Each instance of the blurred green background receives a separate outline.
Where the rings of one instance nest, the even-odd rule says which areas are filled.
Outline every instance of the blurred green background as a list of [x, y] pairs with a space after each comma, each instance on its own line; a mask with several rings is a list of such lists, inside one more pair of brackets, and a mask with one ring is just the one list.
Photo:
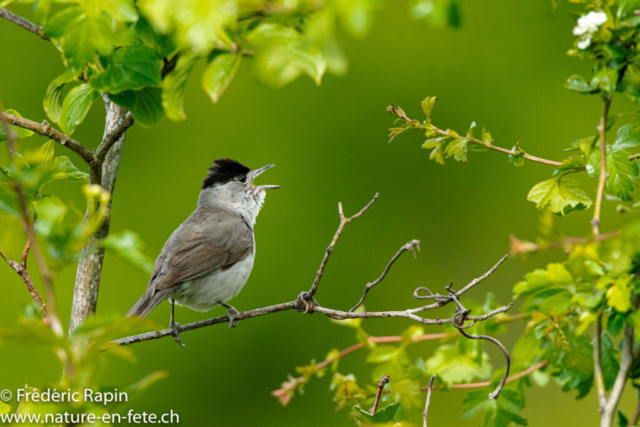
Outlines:
[[[417, 259], [404, 255], [384, 282], [371, 293], [366, 305], [370, 310], [401, 309], [418, 305], [411, 294], [418, 285], [441, 291], [451, 279], [458, 287], [484, 272], [508, 250], [509, 234], [533, 240], [537, 231], [537, 213], [525, 196], [532, 185], [550, 176], [550, 168], [534, 163], [515, 169], [501, 153], [471, 153], [467, 166], [450, 160], [445, 168], [430, 161], [418, 133], [402, 135], [389, 145], [387, 135], [393, 120], [384, 109], [391, 103], [402, 106], [411, 117], [423, 119], [419, 102], [427, 95], [439, 96], [432, 119], [436, 125], [465, 131], [473, 120], [490, 130], [497, 144], [510, 149], [521, 137], [528, 153], [559, 160], [570, 142], [594, 133], [601, 107], [598, 99], [570, 93], [561, 85], [573, 73], [588, 74], [588, 64], [565, 56], [574, 40], [570, 30], [574, 24], [563, 4], [554, 12], [550, 1], [524, 2], [478, 0], [463, 3], [461, 29], [434, 29], [409, 18], [407, 1], [386, 2], [366, 40], [341, 37], [351, 64], [346, 77], [326, 76], [320, 88], [304, 78], [278, 91], [257, 84], [249, 67], [243, 66], [219, 104], [212, 105], [195, 77], [189, 81], [186, 99], [187, 122], [175, 123], [165, 120], [152, 131], [136, 125], [128, 132], [114, 199], [112, 230], [135, 229], [146, 243], [145, 252], [154, 259], [173, 230], [193, 211], [206, 169], [214, 158], [232, 157], [254, 168], [273, 163], [278, 166], [259, 178], [262, 184], [281, 184], [284, 189], [270, 193], [256, 226], [257, 258], [252, 276], [241, 294], [230, 303], [242, 311], [291, 300], [309, 287], [338, 223], [337, 202], [342, 201], [347, 215], [357, 212], [378, 191], [381, 198], [365, 216], [348, 226], [331, 259], [317, 297], [322, 305], [347, 310], [358, 300], [366, 283], [376, 278], [401, 245], [416, 237], [423, 242]], [[171, 373], [130, 406], [139, 412], [164, 413], [171, 409], [180, 414], [182, 425], [352, 425], [345, 410], [335, 413], [329, 390], [330, 375], [310, 382], [304, 396], [296, 396], [285, 409], [270, 395], [296, 366], [323, 359], [332, 348], [342, 349], [354, 343], [353, 330], [333, 324], [324, 316], [286, 312], [244, 321], [233, 331], [222, 324], [184, 334], [185, 349], [166, 339], [136, 345], [137, 364], [114, 360], [105, 368], [103, 384], [120, 385], [160, 369]], [[5, 21], [0, 21], [0, 97], [5, 105], [38, 122], [46, 118], [41, 103], [48, 83], [63, 70], [58, 52], [47, 43]], [[597, 425], [596, 400], [593, 393], [580, 402], [551, 385], [529, 389], [524, 414], [532, 425]], [[53, 355], [3, 346], [0, 355], [0, 389], [58, 381], [61, 369]], [[142, 293], [149, 278], [111, 256], [106, 257], [98, 309], [100, 313], [126, 312]], [[492, 291], [503, 304], [511, 301], [511, 287], [528, 271], [562, 255], [552, 252], [525, 262], [513, 258], [469, 296], [481, 300]], [[6, 266], [0, 269], [0, 325], [13, 326], [30, 297], [20, 279]], [[433, 397], [429, 425], [476, 426], [481, 420], [461, 420], [462, 392], [436, 392]], [[104, 111], [98, 101], [74, 137], [94, 149], [102, 135]], [[56, 281], [59, 313], [68, 326], [75, 270], [69, 267]], [[340, 363], [341, 373], [355, 372], [360, 384], [372, 383], [364, 352], [351, 354]], [[365, 321], [365, 329], [372, 335], [396, 335], [411, 323], [403, 318]], [[587, 235], [591, 211], [557, 222], [568, 235]], [[220, 308], [206, 314], [177, 309], [178, 322], [185, 323], [224, 314]], [[78, 185], [70, 184], [56, 186], [56, 192], [83, 207]], [[163, 304], [149, 317], [164, 328], [169, 319], [169, 304]], [[428, 358], [437, 343], [412, 345], [411, 356]], [[617, 220], [606, 205], [602, 230], [612, 230]], [[513, 325], [504, 341], [511, 347], [525, 325]], [[627, 413], [633, 412], [632, 390], [620, 406]], [[503, 366], [503, 359], [492, 348], [488, 349], [497, 368]], [[56, 145], [56, 155], [70, 155], [81, 166], [70, 151]], [[613, 112], [633, 108], [620, 101]], [[29, 9], [16, 7], [12, 10], [29, 17]], [[46, 139], [34, 137], [28, 145], [42, 144]], [[21, 243], [1, 242], [15, 251]], [[450, 309], [430, 315], [450, 316]]]

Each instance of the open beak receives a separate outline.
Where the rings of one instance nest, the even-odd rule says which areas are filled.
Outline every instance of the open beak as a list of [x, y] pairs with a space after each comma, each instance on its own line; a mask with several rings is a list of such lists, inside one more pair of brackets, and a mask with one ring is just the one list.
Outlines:
[[[257, 190], [260, 191], [264, 191], [272, 189], [276, 189], [281, 188], [281, 186], [275, 185], [263, 185], [259, 186], [256, 186]], [[254, 172], [254, 178], [257, 177], [265, 171], [270, 168], [274, 167], [276, 165], [271, 164], [263, 167], [259, 169]]]

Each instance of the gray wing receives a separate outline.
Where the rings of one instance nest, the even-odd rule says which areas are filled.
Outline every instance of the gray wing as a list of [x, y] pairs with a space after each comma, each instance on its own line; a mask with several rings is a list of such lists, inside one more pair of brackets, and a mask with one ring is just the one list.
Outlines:
[[253, 249], [253, 238], [251, 230], [241, 217], [226, 211], [215, 209], [198, 209], [172, 235], [156, 262], [150, 283], [156, 291], [163, 290], [186, 281], [209, 274], [216, 270], [228, 268], [249, 255]]

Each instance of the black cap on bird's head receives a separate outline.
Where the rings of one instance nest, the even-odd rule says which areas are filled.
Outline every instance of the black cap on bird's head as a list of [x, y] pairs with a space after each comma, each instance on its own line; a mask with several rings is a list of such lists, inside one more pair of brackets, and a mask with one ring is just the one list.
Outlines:
[[235, 160], [229, 159], [215, 159], [212, 167], [208, 168], [209, 174], [205, 179], [203, 183], [202, 189], [204, 189], [223, 184], [234, 180], [243, 183], [251, 184], [250, 188], [262, 191], [269, 189], [281, 188], [279, 186], [267, 185], [256, 187], [252, 185], [253, 179], [260, 175], [260, 174], [275, 165], [268, 165], [259, 169], [254, 171], [248, 167]]
[[208, 168], [209, 174], [203, 182], [203, 189], [211, 187], [215, 185], [225, 183], [242, 176], [245, 176], [252, 170], [239, 162], [231, 159], [215, 159], [212, 167]]

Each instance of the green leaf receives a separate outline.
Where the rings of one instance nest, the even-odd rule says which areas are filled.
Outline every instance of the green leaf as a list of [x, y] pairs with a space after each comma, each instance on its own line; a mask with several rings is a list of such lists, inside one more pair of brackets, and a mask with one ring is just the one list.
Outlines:
[[169, 119], [175, 121], [179, 121], [187, 119], [184, 110], [184, 95], [187, 79], [198, 57], [191, 54], [182, 54], [179, 58], [175, 69], [165, 77], [162, 83], [162, 91], [163, 106], [166, 114]]
[[563, 215], [573, 210], [579, 210], [587, 208], [591, 206], [592, 202], [580, 185], [578, 181], [568, 178], [563, 175], [558, 177], [543, 181], [535, 185], [528, 194], [527, 199], [535, 203], [538, 210], [542, 210], [548, 207], [552, 212]]
[[616, 150], [625, 149], [635, 147], [640, 145], [640, 127], [634, 125], [628, 124], [618, 129], [617, 135], [617, 139], [613, 145]]
[[524, 406], [524, 400], [515, 390], [506, 389], [501, 392], [500, 397], [496, 400], [489, 400], [487, 390], [480, 390], [468, 393], [463, 400], [463, 417], [468, 419], [473, 418], [485, 411], [484, 427], [506, 427], [513, 423], [527, 426], [527, 420], [515, 413], [522, 410]]
[[64, 156], [59, 156], [54, 159], [53, 163], [50, 167], [51, 174], [45, 182], [57, 182], [61, 181], [74, 182], [89, 182], [89, 175], [77, 169], [68, 157]]
[[[630, 199], [630, 195], [634, 188], [634, 179], [640, 174], [640, 170], [636, 160], [629, 161], [628, 157], [630, 153], [625, 150], [619, 148], [615, 146], [606, 146], [607, 155], [606, 153], [607, 171], [608, 177], [606, 182], [607, 184], [607, 190], [611, 193], [624, 200]], [[600, 169], [600, 152], [598, 150], [593, 152], [589, 158], [587, 169], [590, 176], [598, 176]], [[625, 145], [624, 142], [621, 146]]]
[[50, 163], [53, 158], [54, 154], [54, 140], [50, 140], [43, 145], [35, 152], [35, 157], [41, 159], [38, 166], [42, 167], [46, 167]]
[[620, 368], [620, 364], [616, 358], [618, 351], [613, 342], [610, 335], [604, 332], [601, 336], [601, 356], [602, 372], [606, 390], [610, 390], [614, 383]]
[[378, 411], [372, 415], [368, 412], [358, 407], [354, 407], [362, 416], [362, 420], [368, 423], [375, 424], [381, 424], [390, 423], [394, 418], [400, 406], [400, 402], [396, 402], [391, 404], [385, 408]]
[[431, 119], [430, 119], [433, 108], [434, 105], [437, 100], [437, 97], [426, 97], [421, 103], [423, 111], [424, 112], [427, 123], [431, 123]]
[[62, 129], [67, 135], [71, 135], [75, 130], [78, 125], [82, 122], [88, 113], [95, 99], [99, 98], [99, 93], [92, 88], [89, 84], [81, 84], [70, 91], [65, 98], [60, 116], [59, 124]]
[[554, 175], [556, 175], [571, 171], [579, 171], [584, 170], [586, 165], [585, 158], [579, 155], [572, 155], [571, 157], [562, 160], [562, 165], [554, 171]]
[[460, 346], [447, 344], [439, 347], [436, 351], [433, 356], [426, 361], [427, 371], [438, 375], [445, 383], [463, 383], [470, 382], [476, 379], [483, 380], [490, 378], [491, 374], [491, 366], [488, 362], [488, 355], [485, 353], [480, 353], [481, 363], [477, 362], [478, 357], [477, 348], [473, 347], [466, 353], [461, 352]]
[[117, 94], [112, 94], [108, 97], [115, 103], [129, 109], [134, 119], [140, 124], [145, 127], [154, 127], [164, 116], [164, 112], [162, 98], [162, 89], [149, 87], [138, 91], [129, 90], [121, 92]]
[[[29, 137], [33, 135], [33, 131], [26, 129], [13, 125], [9, 125], [9, 129], [16, 134], [18, 139]], [[4, 126], [0, 124], [0, 142], [7, 141], [7, 137]], [[6, 109], [5, 113], [14, 115], [18, 117], [22, 117], [17, 111], [10, 109]]]
[[279, 88], [293, 81], [302, 74], [306, 74], [314, 80], [316, 85], [320, 85], [322, 77], [326, 69], [326, 62], [319, 50], [303, 42], [301, 34], [294, 29], [273, 23], [263, 22], [251, 31], [248, 36], [248, 40], [256, 51], [255, 62], [260, 80], [274, 87]]
[[65, 84], [75, 80], [75, 79], [79, 73], [73, 68], [68, 68], [63, 74], [59, 76], [50, 83], [48, 87], [43, 101], [44, 109], [48, 116], [54, 123], [58, 123], [59, 121], [62, 110], [62, 101], [63, 103], [62, 95]]
[[448, 158], [453, 157], [457, 161], [467, 162], [467, 151], [468, 149], [467, 144], [470, 138], [466, 137], [459, 137], [448, 144], [445, 150], [446, 157]]
[[375, 347], [368, 355], [366, 361], [369, 363], [382, 363], [390, 361], [395, 359], [403, 353], [404, 349], [397, 346], [384, 345]]
[[629, 425], [629, 421], [628, 419], [621, 410], [619, 410], [617, 411], [618, 415], [618, 422], [617, 420], [618, 427], [628, 427]]
[[218, 51], [214, 51], [210, 58], [209, 63], [202, 75], [202, 87], [209, 96], [213, 103], [217, 103], [223, 93], [233, 78], [241, 62], [243, 56], [243, 52], [235, 53], [229, 53]]
[[633, 290], [631, 280], [633, 279], [628, 275], [624, 275], [614, 280], [607, 278], [605, 278], [597, 283], [599, 287], [603, 284], [610, 284], [610, 287], [606, 290], [607, 303], [609, 306], [621, 313], [625, 313], [631, 309], [631, 295]]
[[148, 87], [157, 87], [161, 85], [160, 59], [157, 52], [153, 49], [139, 42], [130, 46], [122, 48], [116, 50], [111, 59], [107, 69], [93, 78], [90, 83], [98, 91], [110, 93], [118, 93], [127, 90], [139, 90]]
[[81, 5], [64, 9], [53, 17], [45, 27], [45, 33], [54, 39], [58, 39], [65, 56], [73, 66], [81, 67], [93, 61], [97, 53], [107, 55], [112, 52], [115, 40], [113, 30], [109, 18], [103, 14], [88, 14]]
[[100, 244], [107, 249], [114, 252], [117, 256], [134, 267], [145, 273], [150, 274], [152, 270], [153, 266], [152, 260], [147, 257], [142, 251], [144, 246], [139, 236], [135, 233], [131, 231], [125, 231], [118, 233], [112, 233], [106, 238], [100, 241]]
[[38, 234], [47, 237], [53, 234], [64, 218], [67, 211], [66, 207], [58, 197], [52, 196], [39, 196], [34, 201], [34, 207], [38, 217], [35, 226]]
[[585, 81], [582, 77], [577, 75], [573, 75], [566, 81], [565, 86], [570, 90], [578, 92], [587, 94], [592, 93], [596, 93], [600, 90], [597, 84], [593, 84]]

